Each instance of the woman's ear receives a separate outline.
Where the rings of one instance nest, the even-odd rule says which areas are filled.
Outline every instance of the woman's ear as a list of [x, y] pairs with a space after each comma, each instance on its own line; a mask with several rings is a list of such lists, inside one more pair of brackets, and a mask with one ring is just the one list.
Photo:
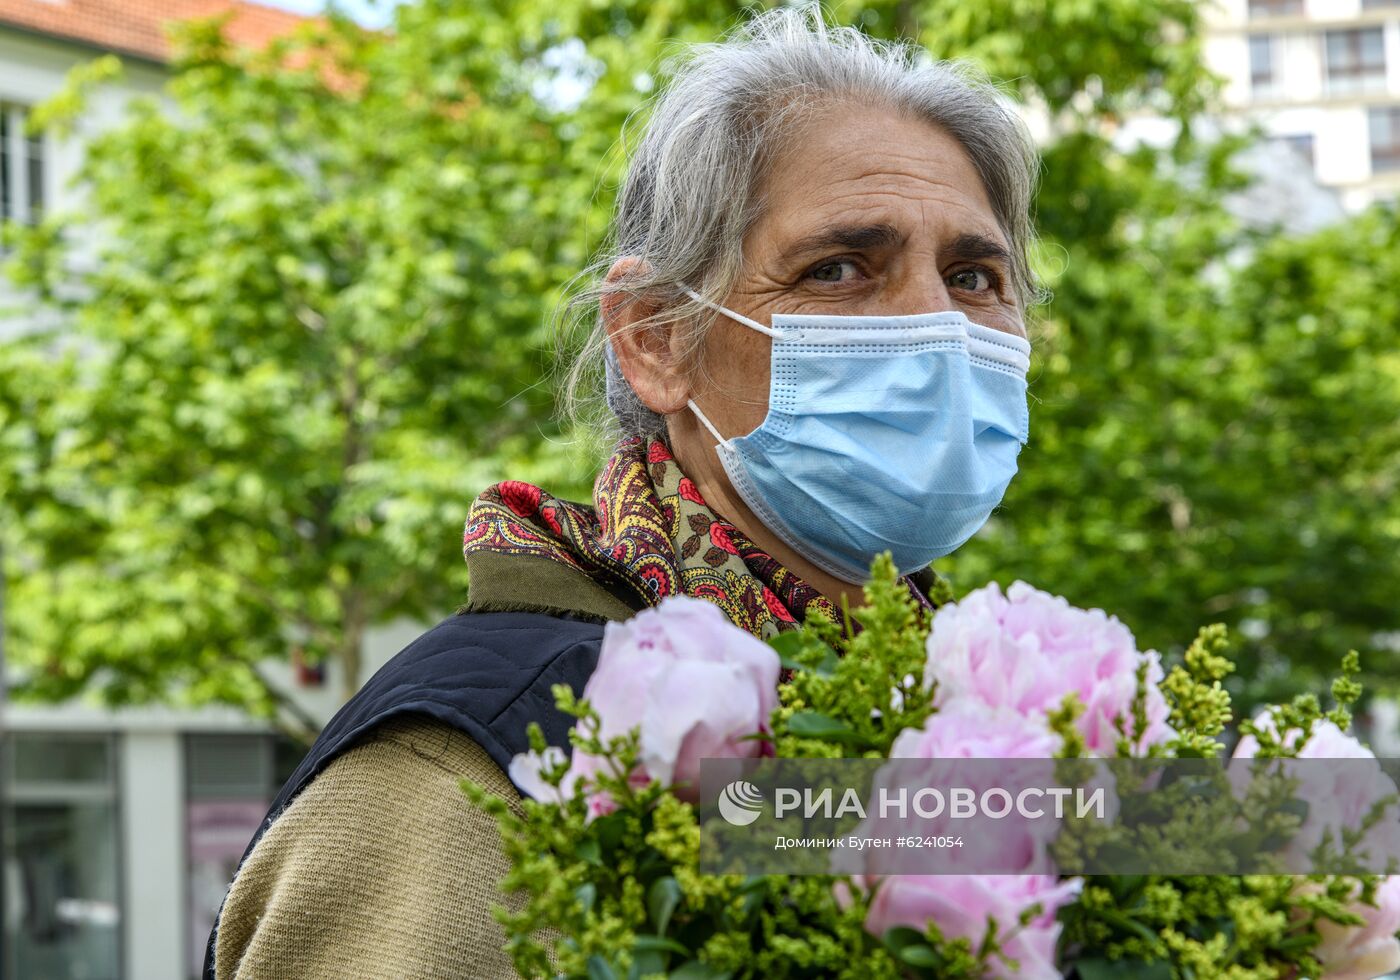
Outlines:
[[670, 323], [637, 325], [665, 309], [664, 305], [629, 292], [627, 283], [648, 269], [643, 261], [632, 256], [616, 260], [605, 278], [605, 291], [600, 302], [601, 316], [622, 373], [640, 400], [648, 409], [661, 415], [673, 414], [684, 408], [691, 394], [688, 374], [683, 361], [679, 334]]

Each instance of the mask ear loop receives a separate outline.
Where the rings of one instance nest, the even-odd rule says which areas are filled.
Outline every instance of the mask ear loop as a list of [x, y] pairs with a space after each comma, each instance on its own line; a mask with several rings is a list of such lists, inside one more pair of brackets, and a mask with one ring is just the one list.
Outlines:
[[696, 416], [710, 433], [719, 445], [726, 445], [729, 441], [724, 438], [692, 399], [687, 399], [687, 406]]
[[781, 335], [779, 331], [710, 301], [701, 296], [689, 287], [682, 285], [683, 291], [694, 300], [709, 308], [717, 311], [742, 324], [769, 336], [778, 339]]
[[[688, 286], [681, 284], [682, 290], [692, 299], [750, 328], [776, 339], [781, 337], [781, 332], [704, 298]], [[692, 399], [687, 399], [687, 406], [696, 416], [720, 446], [727, 445], [729, 441], [723, 436], [700, 409]]]

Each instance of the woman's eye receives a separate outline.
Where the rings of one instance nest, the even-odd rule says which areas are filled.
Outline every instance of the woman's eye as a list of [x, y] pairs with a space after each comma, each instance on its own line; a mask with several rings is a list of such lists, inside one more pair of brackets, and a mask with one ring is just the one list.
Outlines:
[[994, 285], [992, 278], [986, 270], [978, 269], [966, 269], [953, 273], [947, 281], [955, 288], [971, 291], [981, 291], [989, 289]]
[[813, 269], [808, 275], [813, 279], [824, 282], [837, 282], [852, 278], [858, 273], [855, 263], [850, 261], [837, 261], [824, 264]]

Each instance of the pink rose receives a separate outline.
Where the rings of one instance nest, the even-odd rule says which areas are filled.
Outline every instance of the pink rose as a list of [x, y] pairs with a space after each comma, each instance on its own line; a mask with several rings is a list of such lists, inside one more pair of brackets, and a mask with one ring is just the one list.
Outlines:
[[1175, 735], [1167, 722], [1169, 708], [1157, 685], [1164, 675], [1157, 652], [1138, 652], [1132, 633], [1117, 619], [1098, 609], [1082, 610], [1057, 597], [1016, 581], [1004, 595], [995, 582], [937, 610], [929, 639], [925, 683], [938, 685], [935, 702], [939, 707], [966, 697], [1043, 720], [1048, 711], [1058, 708], [1066, 693], [1075, 692], [1086, 709], [1077, 722], [1091, 755], [1113, 756], [1119, 736], [1118, 723], [1130, 733], [1138, 667], [1146, 665], [1145, 729], [1133, 749], [1136, 754]]
[[[1056, 920], [1057, 910], [1077, 896], [1083, 881], [1079, 879], [1061, 880], [1052, 875], [910, 875], [886, 877], [878, 883], [866, 922], [867, 929], [877, 936], [898, 925], [922, 930], [927, 922], [935, 920], [946, 937], [968, 937], [975, 949], [986, 935], [989, 919], [995, 921], [1004, 955], [1017, 961], [1015, 967], [994, 957], [988, 977], [1057, 980], [1062, 976], [1055, 966], [1055, 948], [1061, 927]], [[1037, 902], [1042, 909], [1023, 928], [1018, 923], [1022, 912]]]
[[[768, 743], [744, 737], [769, 729], [769, 717], [776, 706], [779, 657], [769, 646], [731, 623], [714, 603], [677, 595], [625, 622], [607, 625], [598, 664], [582, 693], [598, 712], [601, 738], [606, 741], [639, 727], [639, 768], [629, 779], [640, 786], [652, 779], [675, 786], [676, 795], [693, 802], [697, 797], [701, 758], [747, 758], [765, 753]], [[513, 761], [510, 774], [518, 787], [534, 796], [541, 761], [529, 753]], [[565, 780], [568, 796], [576, 792], [578, 779], [597, 773], [603, 761], [576, 750]], [[599, 800], [595, 808], [605, 812], [611, 801]]]

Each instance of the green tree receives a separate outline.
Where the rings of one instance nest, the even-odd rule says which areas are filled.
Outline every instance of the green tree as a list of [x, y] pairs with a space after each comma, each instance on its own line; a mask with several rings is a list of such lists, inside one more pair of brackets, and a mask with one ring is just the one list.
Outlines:
[[[1032, 438], [1004, 509], [985, 533], [949, 562], [960, 581], [1020, 578], [1117, 613], [1148, 643], [1166, 650], [1204, 621], [1220, 620], [1236, 628], [1237, 692], [1246, 704], [1323, 690], [1347, 649], [1372, 650], [1376, 635], [1400, 628], [1400, 499], [1394, 491], [1400, 472], [1400, 315], [1393, 290], [1400, 228], [1394, 208], [1380, 208], [1312, 236], [1259, 241], [1237, 267], [1223, 267], [1219, 240], [1202, 233], [1203, 218], [1156, 232], [1120, 257], [1105, 260], [1070, 247], [1041, 337]], [[1363, 657], [1369, 688], [1382, 689], [1397, 680], [1396, 663], [1382, 651]]]
[[[35, 696], [58, 699], [90, 686], [116, 702], [180, 696], [237, 703], [272, 717], [287, 709], [257, 666], [298, 646], [353, 679], [363, 629], [390, 615], [427, 616], [455, 605], [466, 585], [455, 534], [476, 491], [506, 473], [586, 495], [594, 458], [566, 448], [547, 387], [550, 308], [600, 240], [622, 159], [616, 135], [659, 77], [671, 42], [714, 39], [754, 4], [565, 0], [551, 5], [423, 0], [399, 9], [392, 35], [362, 32], [338, 20], [256, 56], [230, 50], [212, 27], [193, 30], [171, 86], [173, 115], [148, 104], [89, 148], [87, 212], [12, 236], [20, 278], [69, 313], [63, 336], [0, 346], [0, 489], [4, 495], [9, 650]], [[1252, 621], [1242, 675], [1299, 687], [1327, 674], [1342, 648], [1399, 625], [1383, 590], [1395, 577], [1394, 455], [1394, 364], [1395, 316], [1379, 299], [1389, 212], [1366, 219], [1363, 254], [1346, 259], [1351, 228], [1305, 242], [1266, 242], [1233, 223], [1221, 202], [1240, 182], [1228, 165], [1233, 144], [1200, 142], [1192, 123], [1212, 103], [1212, 81], [1200, 64], [1198, 6], [1189, 0], [899, 0], [838, 6], [835, 15], [880, 36], [913, 36], [936, 56], [974, 57], [1046, 120], [1041, 265], [1056, 297], [1037, 317], [1032, 440], [1005, 506], [985, 532], [944, 564], [962, 587], [1017, 577], [1121, 614], [1146, 642], [1169, 647], [1207, 620]], [[1181, 136], [1165, 149], [1115, 147], [1114, 128], [1140, 110], [1177, 119]], [[103, 231], [99, 265], [73, 289], [64, 246], [95, 219]], [[1369, 349], [1340, 339], [1338, 313], [1372, 331]]]
[[[600, 155], [597, 130], [536, 96], [550, 81], [550, 26], [524, 6], [435, 2], [404, 10], [393, 38], [336, 20], [254, 55], [226, 46], [214, 21], [190, 29], [169, 89], [174, 109], [138, 101], [126, 123], [90, 143], [81, 179], [88, 195], [82, 213], [54, 217], [37, 230], [10, 229], [19, 281], [68, 314], [59, 333], [5, 346], [3, 495], [7, 503], [8, 650], [31, 695], [59, 699], [91, 685], [115, 702], [156, 700], [175, 687], [193, 701], [230, 701], [307, 730], [257, 666], [299, 647], [311, 661], [333, 661], [348, 696], [356, 684], [364, 629], [393, 614], [427, 617], [453, 607], [466, 585], [457, 534], [474, 493], [509, 469], [584, 488], [589, 475], [574, 455], [538, 451], [551, 435], [546, 312], [559, 286], [582, 265], [606, 205], [591, 194]], [[74, 281], [70, 244], [99, 230], [94, 270]], [[82, 104], [71, 93], [49, 109], [51, 125]]]

